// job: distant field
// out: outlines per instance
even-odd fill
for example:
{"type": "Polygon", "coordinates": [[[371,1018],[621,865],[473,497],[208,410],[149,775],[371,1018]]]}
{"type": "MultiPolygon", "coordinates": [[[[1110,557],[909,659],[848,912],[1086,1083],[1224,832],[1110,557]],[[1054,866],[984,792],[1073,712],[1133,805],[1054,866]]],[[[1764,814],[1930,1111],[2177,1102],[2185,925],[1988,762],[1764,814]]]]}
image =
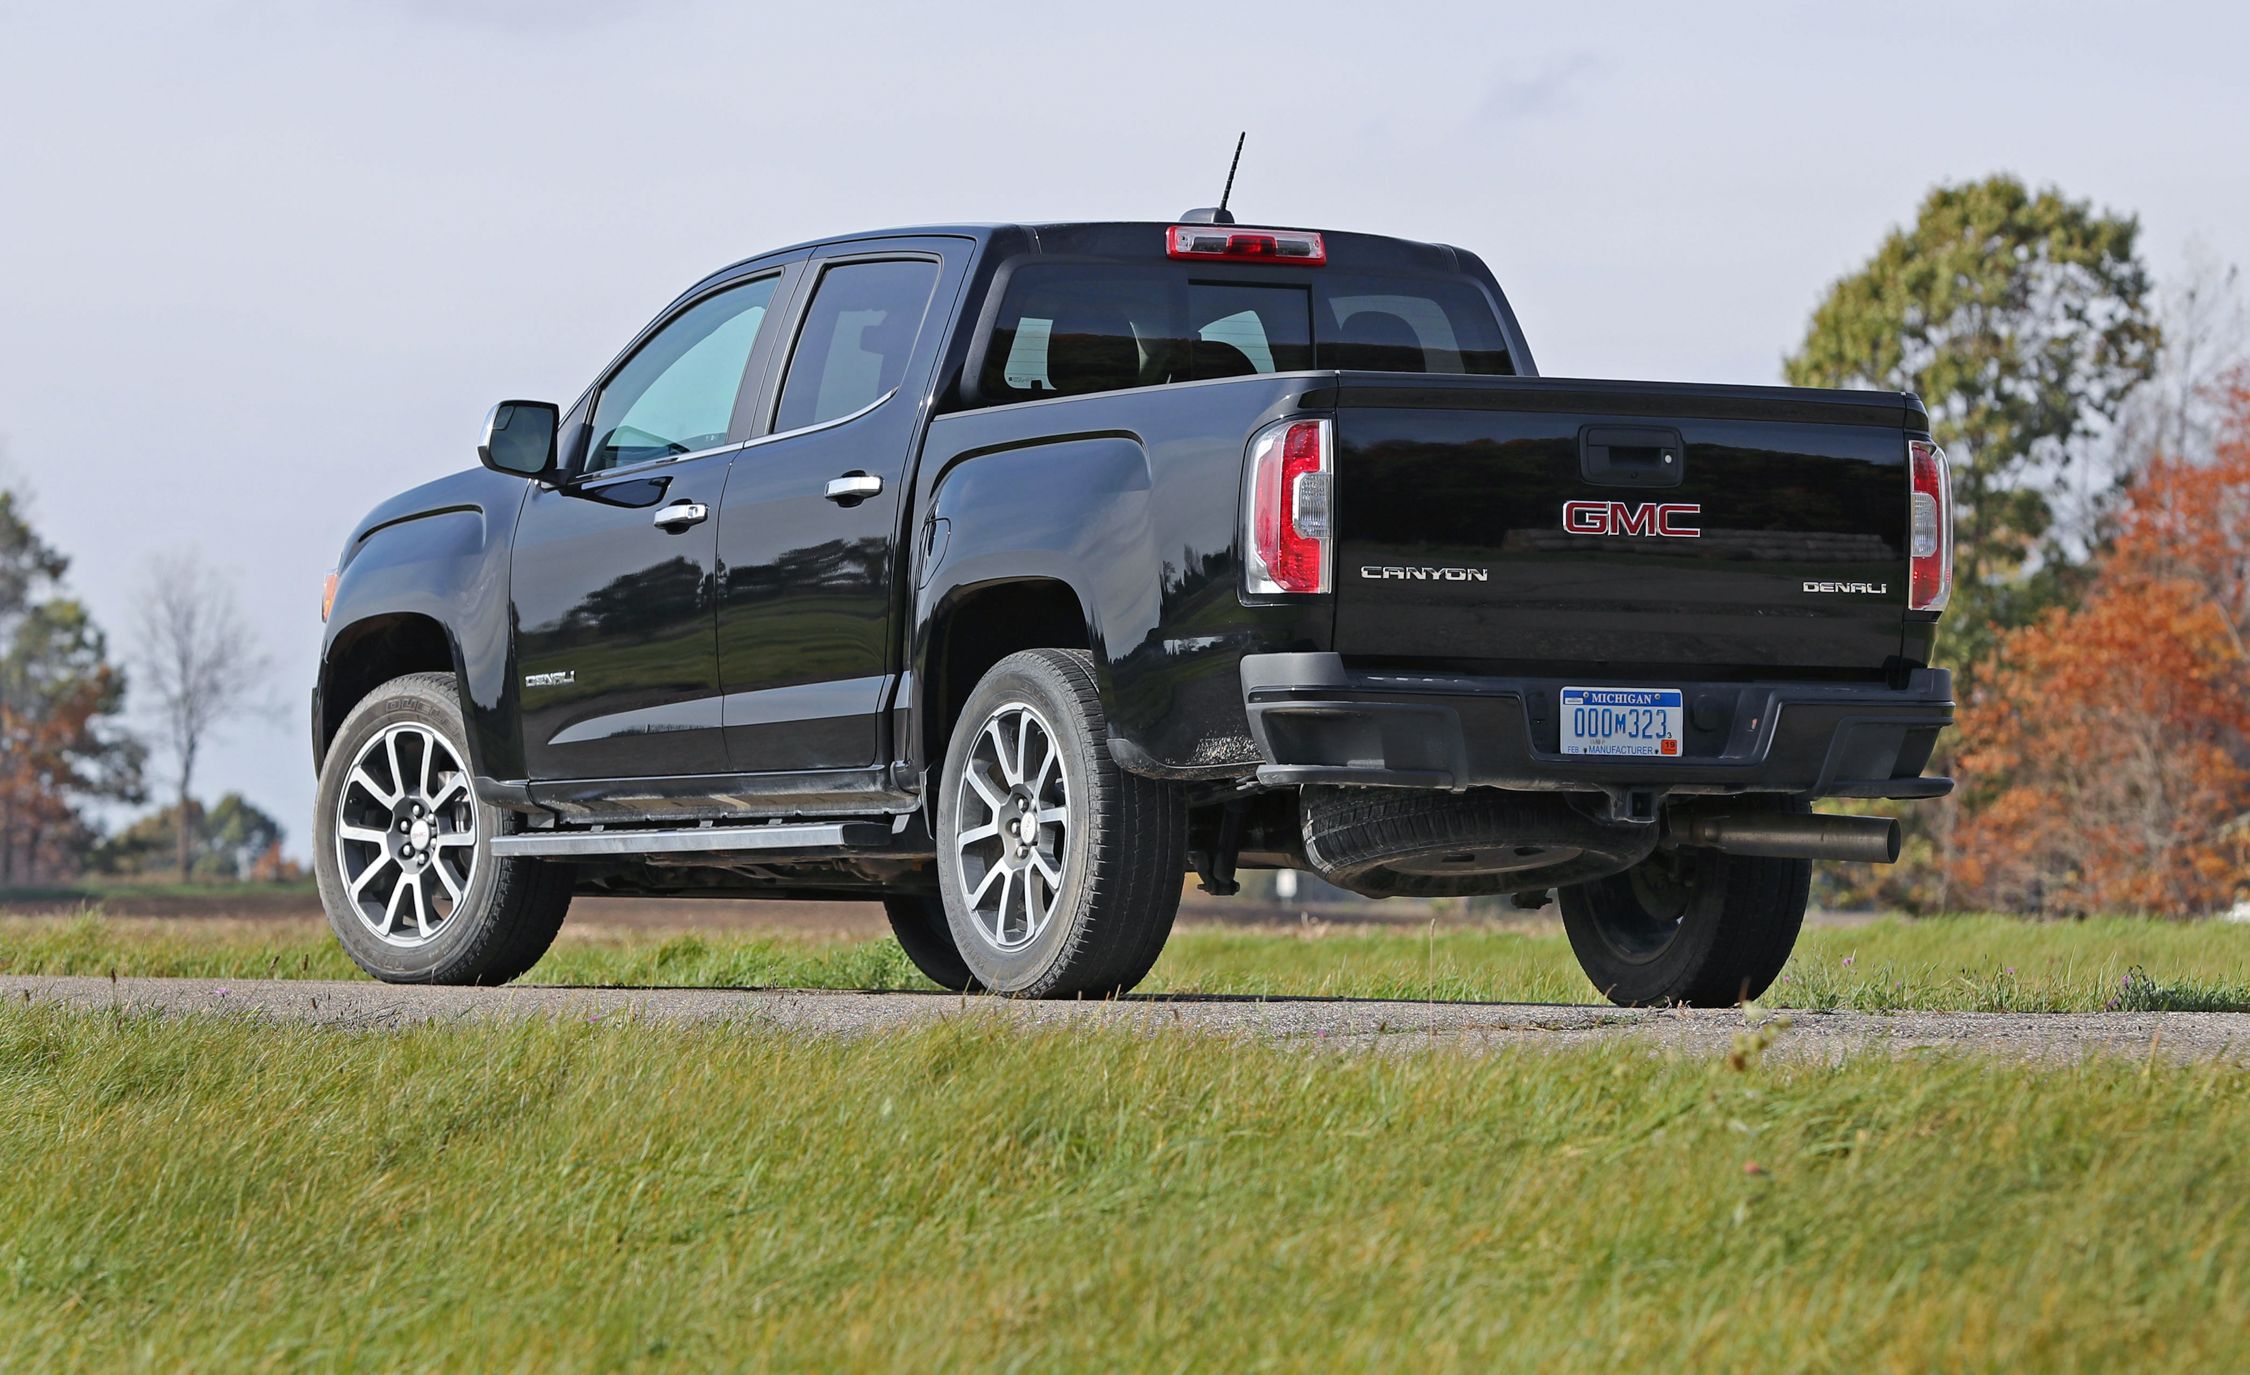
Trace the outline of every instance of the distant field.
{"type": "MultiPolygon", "coordinates": [[[[2127,918],[2043,925],[1985,916],[1918,921],[1892,920],[1808,930],[1782,980],[1763,1001],[1769,1005],[1810,1009],[2008,1011],[2186,1010],[2250,1012],[2250,925],[2160,923],[2127,918]]],[[[1313,926],[1265,928],[1182,927],[1143,993],[1478,1000],[1580,1003],[1598,1001],[1553,923],[1506,926],[1437,923],[1422,929],[1313,926]]],[[[532,983],[854,988],[927,987],[891,940],[735,931],[668,933],[567,925],[561,942],[528,977],[532,983]]],[[[358,978],[322,925],[312,920],[174,920],[0,917],[0,973],[358,978]]]]}
{"type": "Polygon", "coordinates": [[[755,1030],[558,1021],[351,1033],[220,1017],[169,1020],[0,1007],[0,1368],[592,1370],[754,1368],[931,1370],[2244,1369],[2250,1354],[2250,1078],[2233,1069],[2110,1060],[2037,1068],[1965,1057],[1862,1057],[1834,1069],[1660,1057],[1622,1049],[1457,1056],[1325,1055],[1189,1036],[1007,1031],[980,1017],[845,1042],[755,1030]]]}

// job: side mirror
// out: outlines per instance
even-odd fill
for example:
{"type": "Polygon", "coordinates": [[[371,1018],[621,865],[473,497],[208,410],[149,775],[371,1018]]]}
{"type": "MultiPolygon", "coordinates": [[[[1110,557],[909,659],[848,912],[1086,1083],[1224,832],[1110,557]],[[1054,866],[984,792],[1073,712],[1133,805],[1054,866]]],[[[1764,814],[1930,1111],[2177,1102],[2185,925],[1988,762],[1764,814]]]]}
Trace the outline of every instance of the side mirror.
{"type": "Polygon", "coordinates": [[[548,402],[513,400],[496,404],[488,414],[477,450],[481,463],[492,470],[532,479],[548,474],[555,464],[560,408],[548,402]]]}

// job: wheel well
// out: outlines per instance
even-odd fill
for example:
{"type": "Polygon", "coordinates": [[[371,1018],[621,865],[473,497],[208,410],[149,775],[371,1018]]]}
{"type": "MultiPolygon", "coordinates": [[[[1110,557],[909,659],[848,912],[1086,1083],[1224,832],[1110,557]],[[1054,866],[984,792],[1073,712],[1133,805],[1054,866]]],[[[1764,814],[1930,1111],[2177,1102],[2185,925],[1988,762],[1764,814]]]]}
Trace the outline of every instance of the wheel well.
{"type": "Polygon", "coordinates": [[[412,672],[457,672],[452,644],[443,626],[433,618],[412,613],[370,618],[341,631],[329,649],[322,675],[322,755],[352,708],[382,683],[412,672]]]}
{"type": "Polygon", "coordinates": [[[1033,648],[1092,649],[1092,637],[1086,614],[1074,590],[1060,581],[1041,579],[989,584],[962,595],[943,609],[931,630],[921,724],[924,766],[938,769],[959,712],[985,673],[1007,655],[1033,648]]]}

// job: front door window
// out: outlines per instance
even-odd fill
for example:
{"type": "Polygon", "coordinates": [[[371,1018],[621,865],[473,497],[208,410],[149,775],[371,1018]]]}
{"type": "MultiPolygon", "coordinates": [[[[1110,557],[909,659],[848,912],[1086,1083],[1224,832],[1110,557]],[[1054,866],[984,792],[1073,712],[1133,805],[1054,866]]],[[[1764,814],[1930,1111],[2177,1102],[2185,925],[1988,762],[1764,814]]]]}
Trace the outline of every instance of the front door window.
{"type": "Polygon", "coordinates": [[[595,408],[586,472],[592,472],[719,447],[727,442],[748,361],[779,278],[769,277],[716,294],[689,308],[645,343],[606,383],[595,408]]]}

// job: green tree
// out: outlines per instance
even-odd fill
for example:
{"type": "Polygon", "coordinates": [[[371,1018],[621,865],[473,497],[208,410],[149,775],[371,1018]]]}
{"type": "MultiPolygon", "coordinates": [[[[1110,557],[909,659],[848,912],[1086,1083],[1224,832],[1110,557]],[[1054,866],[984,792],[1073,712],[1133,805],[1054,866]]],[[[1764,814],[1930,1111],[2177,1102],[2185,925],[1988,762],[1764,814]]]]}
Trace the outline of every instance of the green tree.
{"type": "Polygon", "coordinates": [[[100,872],[131,876],[151,876],[177,870],[177,837],[184,832],[191,837],[189,874],[198,879],[237,880],[258,876],[285,836],[281,824],[237,793],[229,792],[208,809],[190,799],[186,824],[182,825],[178,802],[145,815],[94,849],[88,865],[100,872]]]}
{"type": "Polygon", "coordinates": [[[1891,231],[1867,265],[1836,283],[1817,309],[1801,348],[1785,361],[1787,378],[1797,385],[1907,390],[1919,394],[1951,462],[1956,504],[1956,585],[1949,623],[1950,658],[1970,672],[1987,656],[1998,629],[2021,624],[2066,593],[2073,579],[2069,553],[2055,537],[2057,499],[2094,464],[2090,449],[2156,365],[2161,335],[2151,313],[2149,273],[2137,254],[2137,219],[2101,213],[2050,188],[2034,192],[2013,176],[1998,175],[1929,192],[1912,227],[1891,231]]]}
{"type": "Polygon", "coordinates": [[[0,885],[62,876],[74,870],[94,835],[82,807],[98,800],[137,800],[141,793],[142,749],[121,727],[125,676],[109,662],[105,639],[82,605],[59,592],[68,561],[37,536],[15,494],[0,490],[0,885]]]}

